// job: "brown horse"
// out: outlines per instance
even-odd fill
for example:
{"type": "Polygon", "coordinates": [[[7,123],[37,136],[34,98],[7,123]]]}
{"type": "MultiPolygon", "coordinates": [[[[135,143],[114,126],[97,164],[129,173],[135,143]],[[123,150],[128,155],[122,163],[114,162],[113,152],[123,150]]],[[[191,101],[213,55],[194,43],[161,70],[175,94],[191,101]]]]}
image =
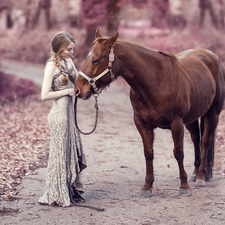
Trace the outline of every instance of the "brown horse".
{"type": "Polygon", "coordinates": [[[180,192],[190,194],[190,189],[183,163],[184,155],[183,150],[184,124],[190,133],[194,145],[195,155],[194,170],[192,179],[196,181],[196,186],[205,186],[205,181],[211,178],[214,152],[213,153],[214,133],[218,123],[219,115],[223,106],[225,94],[225,84],[224,86],[225,72],[224,67],[218,57],[211,51],[204,49],[193,49],[182,52],[176,55],[168,52],[153,50],[135,43],[119,39],[117,33],[111,37],[103,37],[97,28],[96,33],[96,38],[94,42],[78,77],[75,86],[75,90],[76,96],[87,99],[95,92],[101,92],[103,88],[110,84],[114,77],[122,76],[130,86],[130,97],[134,113],[134,122],[142,138],[146,163],[146,177],[144,185],[141,192],[144,196],[151,196],[154,178],[153,167],[153,151],[154,129],[158,127],[164,129],[170,129],[171,131],[174,144],[174,155],[178,163],[181,184],[180,187],[180,192]],[[200,117],[202,122],[201,127],[202,133],[200,130],[199,121],[200,117]]]}

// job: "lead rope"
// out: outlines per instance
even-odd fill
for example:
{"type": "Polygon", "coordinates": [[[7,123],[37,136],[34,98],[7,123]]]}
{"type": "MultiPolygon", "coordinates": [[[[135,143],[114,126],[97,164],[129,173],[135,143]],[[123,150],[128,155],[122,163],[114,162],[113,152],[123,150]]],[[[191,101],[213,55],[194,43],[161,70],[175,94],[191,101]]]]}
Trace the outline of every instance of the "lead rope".
{"type": "Polygon", "coordinates": [[[103,211],[106,209],[98,207],[94,206],[81,203],[77,203],[73,198],[72,194],[71,187],[69,189],[69,193],[71,201],[75,206],[80,207],[88,208],[99,211],[103,211]]]}
{"type": "Polygon", "coordinates": [[[79,129],[77,121],[77,99],[79,99],[75,96],[74,111],[75,121],[75,125],[77,129],[80,133],[84,135],[88,135],[94,132],[97,126],[98,114],[98,105],[97,100],[98,94],[93,94],[93,96],[95,99],[95,106],[94,106],[96,110],[95,124],[94,125],[93,129],[89,132],[83,132],[79,129]]]}
{"type": "MultiPolygon", "coordinates": [[[[94,128],[90,132],[86,133],[82,132],[79,128],[77,122],[77,97],[75,96],[74,110],[75,120],[75,125],[78,131],[83,134],[85,135],[89,135],[89,134],[93,133],[97,126],[98,112],[98,107],[97,100],[98,94],[93,95],[95,98],[96,117],[94,128]]],[[[71,186],[70,185],[69,192],[70,198],[72,203],[76,206],[81,207],[93,209],[99,211],[103,211],[106,209],[102,208],[101,208],[94,206],[81,203],[82,204],[75,202],[75,200],[73,198],[71,188],[73,187],[71,186]]]]}

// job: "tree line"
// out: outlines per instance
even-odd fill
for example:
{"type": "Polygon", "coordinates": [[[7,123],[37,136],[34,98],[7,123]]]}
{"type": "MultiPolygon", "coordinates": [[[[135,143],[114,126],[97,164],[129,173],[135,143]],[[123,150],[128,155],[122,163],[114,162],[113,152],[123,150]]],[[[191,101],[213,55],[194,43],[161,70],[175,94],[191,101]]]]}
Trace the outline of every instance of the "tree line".
{"type": "MultiPolygon", "coordinates": [[[[187,23],[183,17],[177,18],[171,17],[170,10],[170,0],[81,0],[79,5],[80,9],[80,14],[75,20],[73,17],[69,18],[71,26],[79,26],[86,29],[87,31],[85,42],[88,47],[93,40],[94,34],[96,27],[105,26],[107,31],[107,35],[111,35],[117,31],[119,26],[120,20],[119,18],[122,7],[129,4],[136,8],[141,8],[145,7],[149,11],[153,12],[152,21],[152,26],[163,28],[170,26],[174,26],[179,22],[184,28],[187,23]]],[[[25,20],[25,29],[34,29],[39,22],[41,11],[44,11],[46,25],[47,29],[52,29],[55,25],[51,15],[52,0],[17,0],[17,5],[22,3],[25,20]],[[31,12],[35,11],[32,15],[31,12]]],[[[199,14],[199,28],[204,25],[205,16],[208,10],[213,25],[217,29],[224,28],[224,4],[222,0],[198,0],[199,14]],[[218,13],[216,13],[214,7],[216,1],[220,7],[218,13]]],[[[0,0],[0,13],[6,11],[6,28],[13,28],[14,22],[11,14],[13,9],[16,5],[14,0],[0,0]]],[[[71,0],[59,0],[65,5],[70,6],[71,0]]],[[[189,0],[180,0],[183,4],[189,0]]]]}

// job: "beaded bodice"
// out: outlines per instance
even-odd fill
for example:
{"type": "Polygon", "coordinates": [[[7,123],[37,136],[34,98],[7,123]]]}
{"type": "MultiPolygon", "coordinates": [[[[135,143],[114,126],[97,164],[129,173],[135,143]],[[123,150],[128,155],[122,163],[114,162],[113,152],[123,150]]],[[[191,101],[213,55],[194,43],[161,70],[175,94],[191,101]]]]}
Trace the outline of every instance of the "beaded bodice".
{"type": "MultiPolygon", "coordinates": [[[[74,87],[74,83],[76,78],[76,73],[72,64],[68,62],[69,60],[64,58],[63,59],[65,66],[61,66],[62,70],[61,71],[55,66],[54,74],[52,82],[52,91],[56,91],[63,90],[68,88],[72,88],[74,87]],[[65,78],[63,74],[61,73],[64,73],[68,78],[68,82],[65,82],[65,78]]],[[[49,59],[47,63],[54,63],[53,59],[49,59]]]]}

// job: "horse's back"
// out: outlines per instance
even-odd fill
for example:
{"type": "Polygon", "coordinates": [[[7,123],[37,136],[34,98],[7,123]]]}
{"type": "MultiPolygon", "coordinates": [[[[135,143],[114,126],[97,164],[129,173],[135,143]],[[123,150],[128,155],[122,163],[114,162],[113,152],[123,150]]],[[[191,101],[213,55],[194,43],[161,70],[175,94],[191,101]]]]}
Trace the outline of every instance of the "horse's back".
{"type": "MultiPolygon", "coordinates": [[[[211,75],[213,78],[215,82],[216,90],[215,97],[213,103],[217,105],[219,111],[223,110],[222,109],[225,95],[225,70],[223,65],[221,61],[217,55],[211,51],[206,49],[191,49],[180,53],[176,55],[179,59],[180,62],[185,65],[189,60],[194,65],[196,64],[192,62],[196,62],[199,60],[207,67],[210,72],[210,74],[204,74],[204,76],[211,75]]],[[[197,67],[201,68],[199,67],[201,66],[196,66],[197,67]]]]}
{"type": "Polygon", "coordinates": [[[190,85],[192,85],[191,94],[192,98],[191,102],[192,102],[194,108],[200,106],[204,107],[207,105],[209,106],[205,108],[206,113],[208,109],[213,107],[216,108],[218,115],[222,109],[224,100],[225,92],[225,87],[224,83],[225,77],[225,72],[224,67],[218,56],[212,52],[208,50],[204,49],[191,49],[180,53],[176,55],[181,65],[185,70],[190,81],[190,85]],[[193,99],[200,96],[199,103],[198,103],[193,99]],[[198,95],[200,94],[203,96],[198,95]]]}

